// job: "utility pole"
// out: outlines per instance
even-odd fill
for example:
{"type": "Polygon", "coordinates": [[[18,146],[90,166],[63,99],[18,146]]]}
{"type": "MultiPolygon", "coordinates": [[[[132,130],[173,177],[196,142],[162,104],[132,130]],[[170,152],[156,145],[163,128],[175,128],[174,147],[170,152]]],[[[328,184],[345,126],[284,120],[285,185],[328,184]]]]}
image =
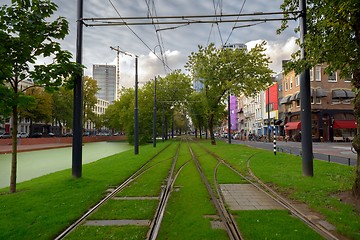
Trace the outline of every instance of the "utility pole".
{"type": "MultiPolygon", "coordinates": [[[[301,126],[302,134],[301,132],[302,155],[302,168],[304,176],[313,176],[313,151],[312,140],[311,117],[311,113],[310,90],[310,73],[308,67],[301,73],[300,77],[301,111],[301,126]]],[[[300,22],[300,39],[301,47],[301,58],[306,60],[306,54],[305,49],[303,45],[305,36],[307,34],[306,17],[306,0],[300,0],[299,5],[301,13],[300,22]]]]}
{"type": "Polygon", "coordinates": [[[120,84],[120,66],[119,62],[120,56],[120,47],[118,46],[115,48],[111,46],[110,45],[110,49],[116,51],[117,53],[117,62],[116,69],[117,67],[116,74],[116,83],[115,90],[116,88],[115,93],[115,99],[118,99],[119,98],[118,93],[119,88],[120,84]]]}
{"type": "MultiPolygon", "coordinates": [[[[76,76],[74,84],[74,98],[73,121],[73,128],[72,151],[72,176],[79,179],[82,175],[82,117],[83,93],[83,78],[82,73],[76,76]]],[[[82,53],[83,31],[83,24],[82,20],[83,16],[83,0],[77,0],[77,31],[76,54],[76,62],[82,65],[82,53]]]]}

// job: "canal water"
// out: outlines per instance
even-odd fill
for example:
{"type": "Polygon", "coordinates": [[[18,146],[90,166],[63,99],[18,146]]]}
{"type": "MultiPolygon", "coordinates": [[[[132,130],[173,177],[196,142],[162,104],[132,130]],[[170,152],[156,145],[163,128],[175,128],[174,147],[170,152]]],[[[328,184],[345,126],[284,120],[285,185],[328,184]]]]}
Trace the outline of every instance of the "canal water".
{"type": "MultiPolygon", "coordinates": [[[[18,153],[17,179],[17,183],[61,170],[72,168],[72,147],[67,147],[65,148],[61,148],[18,153]]],[[[94,143],[84,143],[83,150],[82,163],[84,164],[96,161],[102,158],[121,152],[129,150],[133,147],[125,142],[96,142],[94,143]]],[[[0,154],[0,188],[6,187],[10,185],[11,158],[11,154],[0,154]]]]}

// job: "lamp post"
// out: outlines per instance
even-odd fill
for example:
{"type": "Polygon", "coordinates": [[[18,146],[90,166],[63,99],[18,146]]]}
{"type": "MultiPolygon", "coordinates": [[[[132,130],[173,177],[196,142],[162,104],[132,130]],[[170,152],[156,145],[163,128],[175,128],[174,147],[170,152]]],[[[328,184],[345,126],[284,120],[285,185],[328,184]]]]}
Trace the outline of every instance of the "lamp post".
{"type": "Polygon", "coordinates": [[[133,57],[135,57],[135,93],[134,120],[134,153],[136,156],[139,152],[139,141],[138,122],[138,56],[134,54],[123,51],[119,49],[117,50],[125,55],[127,55],[133,57]]]}
{"type": "Polygon", "coordinates": [[[157,106],[156,105],[156,82],[157,78],[155,76],[154,81],[154,99],[153,116],[153,147],[156,147],[156,119],[157,106]]]}
{"type": "Polygon", "coordinates": [[[134,116],[134,122],[135,120],[134,127],[134,153],[136,156],[139,152],[139,142],[138,123],[138,56],[135,55],[135,97],[134,116]]]}

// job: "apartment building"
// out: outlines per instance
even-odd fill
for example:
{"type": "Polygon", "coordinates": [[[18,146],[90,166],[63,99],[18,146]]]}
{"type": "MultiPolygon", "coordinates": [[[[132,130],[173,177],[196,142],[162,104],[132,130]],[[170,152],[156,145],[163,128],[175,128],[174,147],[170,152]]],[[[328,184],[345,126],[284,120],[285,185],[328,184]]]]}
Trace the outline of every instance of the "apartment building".
{"type": "MultiPolygon", "coordinates": [[[[311,106],[312,135],[314,141],[323,141],[350,140],[356,135],[356,123],[352,101],[356,94],[352,91],[351,78],[341,78],[339,72],[334,72],[330,74],[325,73],[326,64],[321,64],[310,69],[311,106]]],[[[281,115],[283,119],[285,134],[290,138],[301,135],[300,100],[300,77],[293,72],[282,76],[282,89],[281,93],[282,97],[279,102],[281,115]]]]}

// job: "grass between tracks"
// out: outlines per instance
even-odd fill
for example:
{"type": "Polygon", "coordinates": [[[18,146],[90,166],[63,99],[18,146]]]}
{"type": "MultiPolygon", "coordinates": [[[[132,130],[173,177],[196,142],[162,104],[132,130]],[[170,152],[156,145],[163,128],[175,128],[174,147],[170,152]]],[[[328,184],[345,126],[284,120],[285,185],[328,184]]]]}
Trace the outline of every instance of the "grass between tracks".
{"type": "Polygon", "coordinates": [[[300,157],[291,155],[284,153],[279,153],[275,156],[271,151],[262,150],[234,144],[227,144],[218,140],[216,145],[212,147],[208,141],[199,142],[226,160],[233,166],[244,174],[247,174],[246,167],[246,162],[250,157],[250,166],[255,175],[261,179],[266,183],[271,185],[284,195],[291,199],[307,204],[311,208],[325,216],[327,221],[336,226],[338,232],[352,239],[360,239],[360,215],[356,210],[354,205],[347,204],[341,200],[338,194],[342,192],[350,191],[354,180],[354,167],[321,161],[319,160],[314,160],[314,177],[306,177],[302,176],[302,162],[300,157]]]}
{"type": "Polygon", "coordinates": [[[187,163],[179,174],[174,186],[176,190],[172,192],[166,209],[157,240],[158,239],[174,239],[178,240],[199,239],[215,239],[217,240],[228,239],[226,232],[222,229],[212,229],[210,223],[213,219],[216,213],[216,211],[209,198],[209,196],[192,159],[185,143],[181,147],[177,164],[176,169],[179,169],[183,164],[187,163]]]}

